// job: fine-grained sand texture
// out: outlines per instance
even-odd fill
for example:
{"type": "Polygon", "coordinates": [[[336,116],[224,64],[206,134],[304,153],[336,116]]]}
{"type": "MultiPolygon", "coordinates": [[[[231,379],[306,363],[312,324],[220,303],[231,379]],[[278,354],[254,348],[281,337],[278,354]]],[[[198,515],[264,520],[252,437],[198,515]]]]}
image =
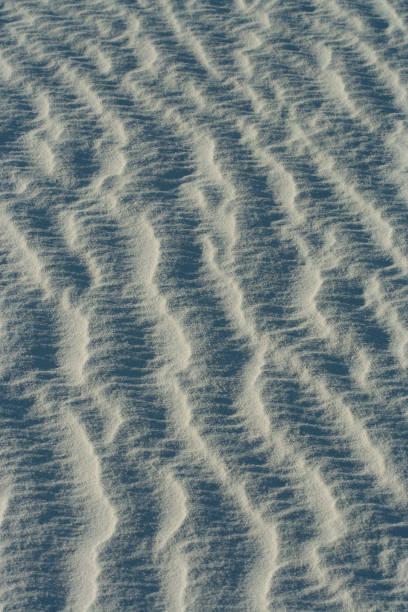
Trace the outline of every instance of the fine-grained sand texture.
{"type": "Polygon", "coordinates": [[[7,0],[1,4],[0,87],[0,609],[6,612],[219,612],[400,611],[408,609],[408,4],[400,0],[7,0]]]}

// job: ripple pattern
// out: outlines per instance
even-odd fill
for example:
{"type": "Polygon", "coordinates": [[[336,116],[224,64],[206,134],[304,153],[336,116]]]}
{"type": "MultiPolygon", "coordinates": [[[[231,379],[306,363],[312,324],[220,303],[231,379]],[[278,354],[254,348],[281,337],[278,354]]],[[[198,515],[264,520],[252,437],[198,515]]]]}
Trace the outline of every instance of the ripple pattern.
{"type": "Polygon", "coordinates": [[[0,304],[1,471],[0,476],[0,608],[5,612],[104,611],[375,611],[408,609],[408,178],[408,6],[401,0],[202,0],[22,0],[1,5],[0,95],[0,304]]]}

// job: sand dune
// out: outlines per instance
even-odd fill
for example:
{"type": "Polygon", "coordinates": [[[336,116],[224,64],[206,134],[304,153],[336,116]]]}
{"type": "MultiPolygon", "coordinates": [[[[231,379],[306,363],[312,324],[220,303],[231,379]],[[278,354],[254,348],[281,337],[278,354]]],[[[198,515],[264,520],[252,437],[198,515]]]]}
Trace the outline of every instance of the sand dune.
{"type": "Polygon", "coordinates": [[[192,0],[86,0],[82,3],[23,0],[3,3],[0,12],[3,40],[0,56],[2,187],[0,202],[0,374],[2,437],[0,457],[0,606],[3,611],[240,610],[404,610],[407,602],[407,381],[408,354],[407,127],[407,9],[400,0],[373,0],[365,4],[339,0],[199,2],[192,0]]]}

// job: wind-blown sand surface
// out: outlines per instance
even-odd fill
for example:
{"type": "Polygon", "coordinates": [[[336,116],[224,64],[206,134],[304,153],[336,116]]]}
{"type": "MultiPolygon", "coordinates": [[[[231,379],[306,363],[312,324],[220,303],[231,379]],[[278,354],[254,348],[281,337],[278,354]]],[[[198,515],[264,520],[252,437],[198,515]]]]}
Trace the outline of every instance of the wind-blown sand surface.
{"type": "Polygon", "coordinates": [[[153,611],[376,611],[408,609],[408,5],[402,0],[18,0],[5,0],[0,9],[1,34],[0,355],[1,428],[0,515],[0,608],[5,612],[153,611]]]}

